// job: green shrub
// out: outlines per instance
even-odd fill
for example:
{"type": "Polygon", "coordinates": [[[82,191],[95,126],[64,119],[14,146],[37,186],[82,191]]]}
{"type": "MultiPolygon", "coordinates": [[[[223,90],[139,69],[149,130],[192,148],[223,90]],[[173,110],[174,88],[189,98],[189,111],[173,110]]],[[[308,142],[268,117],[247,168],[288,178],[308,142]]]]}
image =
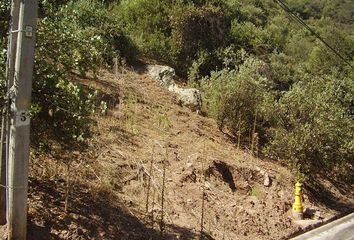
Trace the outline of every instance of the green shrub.
{"type": "MultiPolygon", "coordinates": [[[[33,104],[39,106],[33,120],[34,125],[49,124],[50,127],[55,129],[52,137],[61,142],[63,147],[74,147],[79,140],[83,140],[87,136],[90,121],[89,117],[95,107],[93,105],[94,99],[93,93],[89,94],[85,94],[83,88],[69,79],[72,72],[78,70],[83,74],[90,70],[96,73],[98,68],[103,61],[99,51],[94,45],[92,39],[83,38],[84,34],[81,29],[73,23],[64,18],[59,14],[63,13],[58,11],[57,15],[41,19],[38,23],[37,42],[35,58],[35,67],[33,89],[33,104]]],[[[43,128],[39,128],[34,132],[39,136],[46,133],[42,133],[43,128]]]]}
{"type": "Polygon", "coordinates": [[[7,49],[6,51],[7,45],[7,38],[6,40],[9,24],[8,26],[9,14],[9,5],[8,1],[0,1],[0,87],[1,91],[0,95],[1,99],[4,95],[3,89],[5,85],[5,69],[6,59],[7,49]]]}
{"type": "Polygon", "coordinates": [[[240,45],[240,46],[245,48],[248,49],[251,47],[251,41],[256,38],[260,31],[260,29],[256,27],[253,23],[249,22],[238,22],[237,20],[233,20],[231,28],[231,32],[230,33],[236,44],[240,45]]]}
{"type": "MultiPolygon", "coordinates": [[[[33,143],[37,143],[41,139],[53,138],[59,141],[63,147],[72,148],[83,146],[81,142],[89,136],[89,129],[92,121],[90,117],[97,107],[96,98],[98,93],[91,89],[77,84],[73,79],[76,73],[83,75],[90,71],[96,76],[99,67],[111,64],[112,58],[118,56],[133,58],[135,53],[134,48],[123,34],[116,22],[110,16],[106,6],[99,1],[92,0],[64,1],[50,1],[42,0],[40,5],[36,46],[33,88],[33,105],[32,109],[34,113],[32,126],[34,134],[33,143]]],[[[1,84],[4,85],[4,78],[6,54],[6,44],[9,10],[8,1],[0,1],[0,8],[0,56],[1,84]]]]}
{"type": "MultiPolygon", "coordinates": [[[[216,2],[212,5],[208,3],[193,3],[190,1],[180,2],[156,0],[134,0],[130,1],[122,1],[116,4],[111,11],[121,25],[125,32],[139,49],[143,56],[162,61],[174,67],[179,74],[186,76],[188,69],[197,56],[204,52],[214,55],[216,50],[220,47],[226,46],[228,39],[227,35],[228,31],[228,18],[216,2]]],[[[208,68],[209,72],[215,68],[208,68]]],[[[217,65],[217,63],[211,63],[211,65],[217,65]]]]}
{"type": "Polygon", "coordinates": [[[271,76],[277,95],[278,98],[280,98],[284,92],[288,91],[296,79],[295,76],[295,72],[296,72],[294,68],[295,64],[295,62],[293,58],[283,53],[273,53],[269,58],[270,65],[271,71],[271,76]]]}
{"type": "Polygon", "coordinates": [[[217,71],[220,69],[227,68],[228,70],[237,69],[243,63],[245,59],[247,54],[244,49],[238,50],[235,45],[231,45],[224,48],[219,48],[212,52],[209,52],[205,50],[198,53],[196,59],[192,62],[191,66],[188,71],[188,82],[190,86],[196,87],[200,87],[200,81],[205,77],[210,76],[211,71],[217,71]]]}
{"type": "Polygon", "coordinates": [[[9,7],[9,1],[0,0],[0,36],[1,38],[5,38],[7,36],[8,30],[8,21],[10,16],[9,7]]]}
{"type": "MultiPolygon", "coordinates": [[[[171,14],[172,38],[173,42],[172,55],[175,56],[175,65],[180,73],[184,75],[192,64],[199,54],[210,54],[210,57],[214,55],[216,50],[227,45],[228,41],[228,24],[226,15],[221,8],[210,5],[200,7],[196,7],[192,5],[185,6],[176,6],[172,9],[171,14]]],[[[213,62],[209,60],[209,65],[214,66],[205,70],[209,71],[214,70],[218,63],[218,61],[213,62]]],[[[213,57],[208,59],[212,60],[213,57]]]]}
{"type": "Polygon", "coordinates": [[[161,0],[122,0],[115,5],[111,11],[116,20],[127,35],[131,38],[134,43],[144,55],[153,58],[163,60],[170,60],[170,41],[171,29],[169,23],[168,12],[171,1],[161,0]]]}
{"type": "MultiPolygon", "coordinates": [[[[350,69],[345,62],[341,60],[338,56],[327,48],[324,48],[322,43],[313,47],[307,57],[306,66],[307,70],[313,73],[320,74],[331,74],[334,69],[343,73],[343,74],[347,73],[350,69]]],[[[334,23],[329,19],[322,19],[318,21],[317,20],[316,25],[320,25],[320,33],[322,37],[342,55],[345,60],[349,61],[353,60],[354,53],[354,33],[347,33],[339,30],[339,25],[334,23]]]]}
{"type": "Polygon", "coordinates": [[[349,79],[341,79],[331,76],[324,77],[308,76],[303,76],[302,80],[294,84],[291,90],[285,93],[277,105],[278,110],[277,123],[271,131],[272,140],[267,146],[266,151],[270,157],[288,160],[292,166],[300,172],[305,174],[328,170],[332,170],[335,166],[343,166],[343,164],[351,164],[354,157],[354,143],[352,134],[354,130],[352,102],[354,98],[354,83],[349,79]]]}
{"type": "Polygon", "coordinates": [[[263,62],[253,57],[247,57],[242,65],[237,69],[232,69],[224,68],[223,70],[212,72],[210,77],[203,79],[201,86],[203,94],[203,110],[213,117],[217,119],[219,127],[227,126],[234,135],[239,134],[246,136],[253,128],[255,119],[258,118],[256,123],[258,132],[263,132],[263,126],[268,109],[272,104],[273,99],[272,90],[272,82],[262,75],[263,62]]]}
{"type": "Polygon", "coordinates": [[[34,131],[38,139],[44,135],[52,134],[51,137],[59,141],[63,147],[70,148],[83,146],[82,141],[89,137],[91,121],[90,117],[96,108],[96,98],[98,93],[93,90],[75,83],[73,79],[78,70],[82,76],[90,71],[96,75],[100,66],[107,66],[114,56],[120,55],[122,34],[115,22],[110,20],[106,7],[97,1],[81,1],[72,1],[65,5],[54,7],[47,2],[43,2],[43,18],[39,18],[38,25],[37,42],[35,58],[35,67],[33,103],[36,107],[38,114],[34,116],[33,123],[34,131]],[[49,125],[43,129],[42,125],[49,125]],[[47,129],[56,129],[48,132],[47,129]]]}

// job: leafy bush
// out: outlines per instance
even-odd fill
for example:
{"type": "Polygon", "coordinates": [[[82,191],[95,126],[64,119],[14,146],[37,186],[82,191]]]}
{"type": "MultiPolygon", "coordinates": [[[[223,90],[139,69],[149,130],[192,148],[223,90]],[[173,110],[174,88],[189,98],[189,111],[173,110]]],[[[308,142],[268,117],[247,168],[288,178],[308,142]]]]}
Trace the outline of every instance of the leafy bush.
{"type": "Polygon", "coordinates": [[[205,5],[200,2],[196,3],[188,1],[182,2],[155,0],[135,0],[131,1],[122,1],[116,4],[111,12],[120,23],[125,32],[134,42],[144,56],[166,62],[175,67],[177,72],[185,76],[194,59],[203,51],[213,54],[219,47],[226,46],[227,40],[228,26],[227,17],[220,7],[205,3],[205,5]]]}
{"type": "MultiPolygon", "coordinates": [[[[209,5],[201,7],[196,7],[192,5],[188,5],[186,6],[176,6],[172,9],[170,18],[172,27],[173,53],[175,64],[180,73],[185,73],[191,65],[194,59],[202,52],[213,55],[218,48],[226,46],[228,39],[228,25],[226,16],[220,8],[209,5]]],[[[210,64],[215,66],[219,63],[210,61],[210,64]]],[[[207,69],[209,72],[216,67],[207,69]]]]}
{"type": "MultiPolygon", "coordinates": [[[[328,169],[332,169],[339,163],[347,163],[351,156],[353,141],[349,139],[349,135],[353,130],[349,120],[353,115],[353,103],[349,104],[353,86],[347,82],[354,76],[353,71],[341,61],[311,34],[298,24],[273,2],[254,0],[194,0],[172,1],[123,0],[116,4],[114,13],[124,26],[124,32],[130,36],[144,55],[168,63],[176,68],[177,73],[184,76],[188,73],[189,84],[202,89],[203,99],[203,109],[208,115],[217,119],[220,127],[226,126],[234,134],[241,135],[247,139],[251,132],[256,131],[269,156],[281,159],[288,159],[294,167],[303,173],[313,172],[319,164],[328,169]],[[326,96],[321,103],[320,99],[321,93],[326,96]]],[[[349,0],[323,1],[296,1],[290,0],[289,6],[302,17],[336,49],[353,62],[353,40],[351,15],[349,10],[344,7],[353,5],[349,0]]]]}
{"type": "Polygon", "coordinates": [[[343,165],[344,164],[351,164],[354,157],[354,143],[352,134],[354,130],[352,102],[354,98],[354,83],[349,79],[338,79],[332,76],[323,77],[303,76],[302,80],[293,85],[292,89],[283,95],[277,106],[279,115],[277,115],[278,122],[271,131],[272,140],[267,147],[268,156],[289,160],[290,164],[303,173],[313,173],[343,165]]]}
{"type": "MultiPolygon", "coordinates": [[[[320,31],[321,36],[332,46],[348,61],[352,60],[352,56],[354,56],[354,35],[352,32],[348,34],[348,33],[339,30],[339,25],[334,23],[329,19],[322,19],[316,22],[316,24],[321,26],[320,31]]],[[[307,58],[307,69],[313,73],[322,74],[331,74],[334,68],[335,69],[344,73],[347,73],[350,68],[348,68],[347,64],[340,60],[339,57],[327,48],[324,48],[322,43],[313,47],[307,58]]]]}
{"type": "Polygon", "coordinates": [[[91,122],[90,117],[97,107],[96,97],[98,93],[91,89],[80,85],[74,81],[77,70],[82,76],[90,71],[96,76],[99,67],[109,65],[113,57],[119,56],[126,50],[125,39],[115,21],[111,20],[105,5],[93,0],[88,1],[80,0],[61,5],[42,1],[42,16],[38,23],[37,44],[35,58],[35,67],[33,103],[38,114],[34,116],[33,125],[37,137],[50,134],[52,138],[60,142],[63,147],[70,148],[81,147],[83,142],[89,135],[89,130],[91,122]],[[49,127],[42,128],[43,124],[49,127]],[[53,128],[55,131],[46,131],[53,128]]]}
{"type": "MultiPolygon", "coordinates": [[[[3,89],[5,81],[5,72],[6,52],[6,45],[7,41],[6,40],[8,27],[9,11],[9,5],[8,1],[0,1],[0,88],[3,89]]],[[[3,95],[3,91],[1,91],[0,97],[4,96],[3,95]]]]}
{"type": "MultiPolygon", "coordinates": [[[[89,128],[91,123],[90,116],[96,109],[96,98],[98,93],[91,89],[82,86],[74,81],[76,73],[83,75],[90,71],[96,76],[99,67],[110,65],[113,57],[120,56],[132,59],[135,53],[134,48],[123,34],[116,22],[110,16],[106,6],[99,1],[93,0],[87,1],[83,0],[73,1],[52,1],[42,0],[40,4],[35,59],[35,66],[33,88],[33,105],[32,110],[36,113],[33,118],[34,142],[42,139],[53,138],[59,141],[63,147],[71,148],[82,146],[82,141],[89,136],[89,128]]],[[[6,42],[9,11],[8,1],[0,1],[0,24],[1,72],[4,73],[6,49],[6,42]]],[[[3,84],[3,74],[1,74],[3,84]]]]}
{"type": "Polygon", "coordinates": [[[169,51],[170,53],[170,41],[171,29],[169,24],[168,11],[171,1],[159,0],[122,0],[116,4],[111,12],[124,31],[139,48],[140,51],[145,55],[156,59],[165,60],[170,60],[169,51]]]}
{"type": "MultiPolygon", "coordinates": [[[[109,66],[113,57],[120,56],[132,60],[139,51],[143,56],[164,62],[175,67],[177,72],[184,77],[188,73],[189,83],[201,89],[203,94],[203,109],[208,115],[217,119],[220,127],[226,126],[231,132],[247,139],[251,132],[256,131],[269,157],[281,159],[288,159],[294,167],[303,173],[314,172],[319,165],[323,169],[332,169],[339,165],[348,164],[353,157],[353,140],[349,137],[353,130],[353,85],[350,80],[354,77],[354,71],[324,46],[310,33],[297,24],[273,2],[256,0],[185,0],[181,1],[165,0],[122,0],[118,1],[78,0],[53,1],[41,0],[37,47],[34,92],[34,108],[37,112],[33,126],[41,133],[39,122],[55,129],[59,140],[68,147],[88,135],[90,115],[95,108],[95,92],[72,81],[78,71],[82,76],[90,71],[96,74],[100,66],[109,66]]],[[[301,1],[288,0],[291,8],[301,16],[337,50],[353,64],[353,47],[351,0],[301,1]]],[[[8,1],[0,1],[0,69],[4,72],[6,53],[6,35],[8,13],[8,1]]]]}
{"type": "Polygon", "coordinates": [[[8,21],[10,16],[9,15],[9,1],[0,0],[0,34],[1,38],[3,38],[7,35],[8,25],[8,21]]]}
{"type": "MultiPolygon", "coordinates": [[[[87,30],[78,25],[78,22],[71,21],[75,16],[75,7],[70,9],[68,6],[63,6],[55,13],[51,12],[49,16],[42,19],[38,22],[37,42],[35,58],[35,66],[33,92],[33,105],[37,107],[37,115],[34,116],[34,129],[37,125],[48,124],[56,130],[52,132],[53,138],[61,142],[63,147],[75,147],[88,136],[88,130],[90,122],[90,116],[95,108],[94,103],[95,95],[92,90],[85,90],[79,85],[72,81],[70,75],[77,70],[83,75],[90,70],[96,73],[99,66],[104,63],[103,55],[100,51],[99,47],[103,45],[102,37],[91,32],[91,37],[88,37],[87,30]]],[[[39,136],[46,133],[42,132],[42,128],[38,128],[35,132],[39,136]]]]}
{"type": "Polygon", "coordinates": [[[232,69],[224,68],[223,70],[212,72],[211,76],[203,79],[201,85],[203,92],[203,109],[211,116],[217,119],[220,127],[226,126],[234,134],[239,134],[246,136],[252,130],[256,118],[257,131],[262,132],[266,114],[273,100],[272,89],[272,84],[262,73],[262,68],[264,68],[264,62],[252,57],[246,57],[242,65],[237,69],[232,69]]]}
{"type": "Polygon", "coordinates": [[[241,136],[253,143],[253,130],[257,135],[264,152],[268,157],[287,161],[297,172],[305,175],[317,172],[319,168],[323,171],[331,170],[352,164],[352,160],[354,156],[354,143],[352,135],[354,129],[353,112],[354,85],[350,78],[343,78],[341,73],[321,77],[299,71],[294,72],[290,67],[284,66],[278,61],[292,63],[285,54],[274,54],[269,65],[253,57],[248,56],[245,52],[239,52],[233,59],[238,63],[236,68],[225,67],[221,70],[212,72],[210,77],[203,78],[200,85],[203,95],[203,109],[208,115],[217,119],[219,127],[227,127],[233,135],[241,136]]]}

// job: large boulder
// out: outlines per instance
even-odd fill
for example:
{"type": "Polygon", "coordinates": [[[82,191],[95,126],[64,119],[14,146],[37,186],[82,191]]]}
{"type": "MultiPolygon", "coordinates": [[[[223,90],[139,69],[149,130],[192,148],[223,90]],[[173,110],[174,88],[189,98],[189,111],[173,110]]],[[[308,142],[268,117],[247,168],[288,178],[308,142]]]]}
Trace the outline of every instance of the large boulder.
{"type": "Polygon", "coordinates": [[[201,108],[201,95],[199,90],[195,88],[186,88],[186,89],[178,87],[176,84],[173,84],[169,86],[168,90],[177,94],[177,99],[179,104],[183,106],[185,106],[193,110],[194,111],[199,111],[201,108]]]}
{"type": "Polygon", "coordinates": [[[173,85],[173,80],[175,76],[175,70],[172,68],[168,66],[156,65],[148,65],[147,68],[148,74],[154,79],[158,81],[159,81],[160,84],[168,88],[172,83],[173,85]]]}
{"type": "Polygon", "coordinates": [[[194,88],[188,88],[184,89],[177,86],[174,81],[175,75],[175,70],[169,66],[155,65],[148,65],[147,68],[148,73],[153,79],[157,80],[160,84],[166,88],[171,92],[177,94],[177,99],[179,104],[187,107],[195,111],[199,111],[201,107],[201,95],[198,89],[194,88]]]}

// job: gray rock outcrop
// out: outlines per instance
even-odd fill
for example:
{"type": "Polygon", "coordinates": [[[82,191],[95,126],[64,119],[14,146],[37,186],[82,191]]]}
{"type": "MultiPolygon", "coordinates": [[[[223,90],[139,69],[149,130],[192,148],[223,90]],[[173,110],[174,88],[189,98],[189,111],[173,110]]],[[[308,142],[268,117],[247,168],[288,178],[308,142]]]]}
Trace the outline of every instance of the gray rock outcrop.
{"type": "Polygon", "coordinates": [[[176,84],[173,84],[169,86],[168,90],[177,94],[177,99],[179,104],[183,106],[185,106],[193,110],[193,111],[197,111],[200,110],[201,106],[201,96],[199,90],[195,88],[186,88],[186,89],[178,87],[176,84]]]}
{"type": "Polygon", "coordinates": [[[175,76],[175,70],[168,66],[154,65],[147,66],[148,73],[151,77],[159,82],[163,86],[168,89],[168,91],[175,93],[177,96],[177,100],[180,105],[185,106],[195,111],[199,111],[201,107],[201,95],[198,89],[194,88],[182,88],[177,85],[174,80],[175,76]]]}
{"type": "Polygon", "coordinates": [[[174,83],[175,71],[174,69],[168,66],[156,65],[148,65],[147,68],[148,74],[154,79],[158,81],[159,81],[160,84],[168,88],[170,85],[174,83]]]}

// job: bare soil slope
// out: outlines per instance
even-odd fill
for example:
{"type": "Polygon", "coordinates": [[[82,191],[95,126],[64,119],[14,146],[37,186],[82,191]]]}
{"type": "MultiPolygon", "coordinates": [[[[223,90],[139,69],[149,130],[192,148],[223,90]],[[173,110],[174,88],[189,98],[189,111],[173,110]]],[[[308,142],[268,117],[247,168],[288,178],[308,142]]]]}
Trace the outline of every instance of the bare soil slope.
{"type": "MultiPolygon", "coordinates": [[[[97,125],[93,129],[94,135],[86,152],[60,153],[60,147],[50,155],[36,155],[33,161],[30,180],[29,213],[29,239],[157,239],[161,237],[160,229],[164,230],[162,235],[163,239],[199,239],[202,227],[205,239],[281,239],[298,230],[289,215],[293,198],[293,178],[289,170],[277,163],[256,158],[244,150],[238,149],[228,136],[219,131],[214,120],[206,118],[176,104],[175,97],[156,82],[143,73],[127,71],[116,76],[104,70],[99,80],[85,79],[79,82],[105,91],[113,100],[107,115],[96,117],[97,125]],[[266,172],[270,178],[270,186],[264,186],[264,176],[266,172]],[[74,160],[70,166],[61,163],[61,158],[74,160]],[[67,214],[65,210],[65,192],[69,192],[67,214]],[[119,95],[119,103],[115,107],[113,96],[119,95]]],[[[322,218],[329,218],[338,212],[350,209],[353,205],[353,191],[342,192],[332,183],[328,182],[329,194],[342,203],[333,207],[322,203],[313,191],[305,194],[305,206],[320,210],[322,218]]]]}

